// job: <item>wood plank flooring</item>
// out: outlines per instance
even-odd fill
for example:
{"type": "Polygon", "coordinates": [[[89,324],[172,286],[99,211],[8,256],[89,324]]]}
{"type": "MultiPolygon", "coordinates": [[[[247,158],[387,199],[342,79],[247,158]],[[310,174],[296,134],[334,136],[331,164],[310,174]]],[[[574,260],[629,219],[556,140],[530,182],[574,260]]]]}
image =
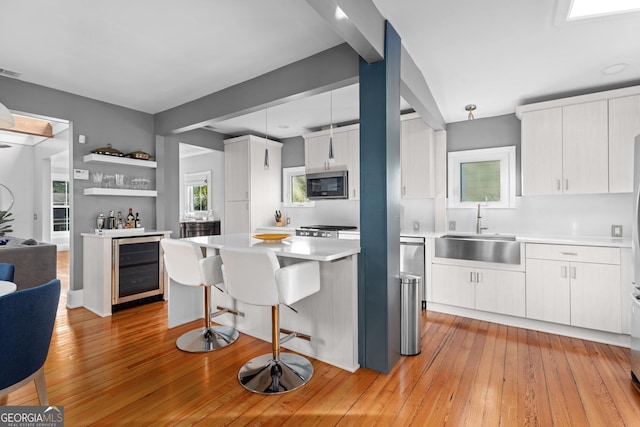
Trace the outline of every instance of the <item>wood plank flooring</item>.
{"type": "MultiPolygon", "coordinates": [[[[263,396],[247,392],[236,382],[237,371],[243,363],[253,357],[270,351],[270,344],[242,334],[236,343],[223,350],[207,354],[191,354],[178,351],[174,341],[183,333],[201,325],[197,322],[168,330],[166,303],[160,302],[125,310],[103,319],[82,308],[68,310],[61,301],[51,347],[45,367],[50,403],[64,406],[67,426],[104,425],[126,425],[215,426],[219,425],[316,426],[519,426],[524,425],[557,426],[640,426],[640,395],[630,382],[628,349],[433,312],[422,313],[423,341],[421,355],[402,358],[388,376],[362,368],[353,374],[314,360],[315,373],[308,385],[291,393],[278,396],[263,396]]],[[[0,400],[4,405],[38,405],[35,386],[27,386],[0,400]]]]}

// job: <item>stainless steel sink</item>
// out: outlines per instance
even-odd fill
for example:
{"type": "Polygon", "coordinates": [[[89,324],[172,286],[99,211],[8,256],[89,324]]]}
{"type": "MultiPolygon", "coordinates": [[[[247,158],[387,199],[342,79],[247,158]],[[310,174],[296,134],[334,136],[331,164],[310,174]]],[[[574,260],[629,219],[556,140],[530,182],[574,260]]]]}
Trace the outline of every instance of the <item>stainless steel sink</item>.
{"type": "Polygon", "coordinates": [[[479,261],[512,264],[521,264],[521,243],[517,242],[515,236],[509,235],[486,235],[480,234],[460,235],[457,234],[453,235],[445,235],[435,239],[435,257],[448,258],[479,261]]]}

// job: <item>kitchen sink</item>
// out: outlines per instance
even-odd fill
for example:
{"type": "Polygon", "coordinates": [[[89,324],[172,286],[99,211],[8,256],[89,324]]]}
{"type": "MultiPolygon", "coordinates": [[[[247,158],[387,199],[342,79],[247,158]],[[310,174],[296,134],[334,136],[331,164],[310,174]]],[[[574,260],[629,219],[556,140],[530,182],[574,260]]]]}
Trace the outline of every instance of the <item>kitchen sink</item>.
{"type": "Polygon", "coordinates": [[[478,261],[511,264],[521,264],[521,243],[516,241],[515,236],[507,235],[472,234],[466,235],[454,234],[456,235],[445,235],[435,239],[435,256],[441,258],[447,258],[478,261]]]}

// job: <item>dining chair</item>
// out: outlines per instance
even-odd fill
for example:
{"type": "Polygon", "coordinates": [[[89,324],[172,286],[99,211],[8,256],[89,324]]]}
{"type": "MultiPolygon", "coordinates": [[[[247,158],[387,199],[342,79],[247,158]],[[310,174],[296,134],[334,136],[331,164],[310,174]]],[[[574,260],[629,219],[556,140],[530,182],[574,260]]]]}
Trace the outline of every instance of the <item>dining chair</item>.
{"type": "Polygon", "coordinates": [[[40,405],[48,406],[48,399],[45,378],[44,365],[49,349],[60,296],[60,282],[57,278],[47,283],[39,286],[22,290],[0,297],[0,397],[9,394],[34,380],[40,405]]]}

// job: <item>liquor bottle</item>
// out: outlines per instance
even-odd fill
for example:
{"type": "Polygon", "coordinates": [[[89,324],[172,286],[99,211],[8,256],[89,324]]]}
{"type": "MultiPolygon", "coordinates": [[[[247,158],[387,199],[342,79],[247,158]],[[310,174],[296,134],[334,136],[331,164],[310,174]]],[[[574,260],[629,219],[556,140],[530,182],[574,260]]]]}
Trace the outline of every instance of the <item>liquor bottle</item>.
{"type": "Polygon", "coordinates": [[[112,229],[116,228],[116,224],[115,220],[114,211],[110,209],[109,216],[107,223],[107,227],[108,229],[112,229]]]}
{"type": "Polygon", "coordinates": [[[124,227],[124,223],[121,211],[118,211],[117,220],[117,224],[116,228],[119,229],[123,229],[124,227]]]}
{"type": "Polygon", "coordinates": [[[97,227],[100,231],[101,230],[104,228],[105,224],[105,218],[103,214],[101,212],[98,216],[97,221],[97,227]]]}
{"type": "Polygon", "coordinates": [[[139,217],[139,213],[136,213],[135,220],[135,228],[140,228],[141,226],[140,218],[139,217]]]}
{"type": "Polygon", "coordinates": [[[135,218],[132,212],[132,208],[129,208],[129,212],[126,218],[126,228],[134,228],[135,226],[135,218]]]}

